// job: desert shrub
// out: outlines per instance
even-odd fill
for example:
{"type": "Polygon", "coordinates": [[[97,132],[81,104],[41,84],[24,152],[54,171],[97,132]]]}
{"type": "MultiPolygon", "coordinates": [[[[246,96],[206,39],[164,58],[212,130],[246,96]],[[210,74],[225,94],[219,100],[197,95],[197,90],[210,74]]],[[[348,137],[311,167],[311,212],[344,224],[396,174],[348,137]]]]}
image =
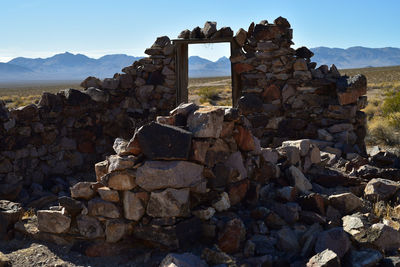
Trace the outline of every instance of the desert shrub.
{"type": "Polygon", "coordinates": [[[369,99],[368,104],[363,111],[366,113],[367,117],[369,120],[373,118],[375,116],[380,114],[380,109],[381,100],[378,99],[378,98],[374,98],[370,100],[369,99]]]}
{"type": "Polygon", "coordinates": [[[199,90],[198,94],[200,97],[200,102],[203,103],[214,101],[216,101],[220,99],[219,92],[216,87],[201,87],[199,90]]]}
{"type": "Polygon", "coordinates": [[[388,118],[380,117],[376,117],[368,122],[368,133],[365,141],[369,144],[385,144],[391,146],[400,145],[400,134],[392,125],[392,124],[388,118]]]}
{"type": "Polygon", "coordinates": [[[382,105],[382,112],[384,116],[389,116],[393,113],[400,112],[400,90],[395,90],[397,91],[388,91],[382,105]]]}

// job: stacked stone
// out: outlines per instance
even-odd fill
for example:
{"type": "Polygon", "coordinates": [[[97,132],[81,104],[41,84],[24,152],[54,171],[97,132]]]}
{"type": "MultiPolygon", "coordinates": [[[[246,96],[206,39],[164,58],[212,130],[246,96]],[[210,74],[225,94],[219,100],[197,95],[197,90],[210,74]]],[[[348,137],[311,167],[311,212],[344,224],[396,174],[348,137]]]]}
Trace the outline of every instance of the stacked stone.
{"type": "MultiPolygon", "coordinates": [[[[243,116],[239,116],[238,109],[226,109],[215,107],[198,107],[193,104],[183,104],[171,112],[170,116],[157,117],[157,121],[141,126],[130,141],[118,138],[115,142],[114,147],[116,154],[95,165],[97,182],[79,182],[71,188],[71,198],[63,197],[59,199],[60,206],[38,212],[39,227],[40,231],[58,234],[65,233],[71,234],[79,232],[82,237],[90,239],[102,238],[109,242],[116,242],[133,233],[136,238],[145,240],[174,249],[183,246],[195,238],[207,237],[212,239],[216,238],[218,221],[214,216],[242,203],[256,205],[259,199],[260,189],[272,180],[278,179],[283,171],[288,173],[289,181],[292,186],[289,191],[307,192],[313,187],[303,173],[320,162],[319,149],[308,140],[287,141],[278,149],[261,149],[259,142],[243,124],[243,116]],[[283,164],[278,168],[278,161],[283,164]]],[[[235,248],[227,247],[226,251],[237,250],[241,242],[236,240],[234,244],[235,248]]],[[[223,249],[232,244],[220,237],[223,249]]],[[[240,220],[231,223],[242,225],[240,220]]],[[[227,234],[219,233],[222,237],[227,234]]]]}
{"type": "Polygon", "coordinates": [[[242,88],[242,97],[238,103],[241,114],[245,115],[251,124],[253,133],[260,139],[263,146],[279,146],[282,141],[303,138],[316,139],[326,141],[321,148],[328,147],[328,151],[365,153],[365,115],[360,109],[364,108],[366,103],[366,79],[362,74],[351,78],[341,76],[334,64],[329,68],[325,65],[316,68],[316,63],[309,60],[314,54],[304,46],[295,50],[290,47],[292,43],[292,30],[289,23],[286,19],[279,17],[271,24],[266,21],[256,24],[252,23],[247,31],[239,29],[234,38],[239,48],[231,53],[231,61],[234,65],[234,70],[240,77],[242,88]]]}
{"type": "Polygon", "coordinates": [[[217,22],[215,22],[207,21],[204,26],[205,27],[201,28],[198,26],[196,27],[191,31],[187,29],[182,31],[179,35],[178,38],[187,39],[209,39],[211,40],[220,38],[224,38],[233,37],[233,32],[230,27],[223,27],[218,30],[217,29],[217,22]]]}
{"type": "MultiPolygon", "coordinates": [[[[77,241],[83,239],[110,242],[117,242],[124,239],[144,240],[149,244],[172,250],[181,249],[187,250],[192,245],[204,246],[202,257],[210,266],[234,261],[245,264],[264,264],[277,265],[294,264],[314,266],[324,262],[356,263],[361,258],[372,265],[381,261],[385,255],[398,255],[393,251],[400,246],[400,235],[397,224],[399,182],[378,178],[372,179],[367,183],[362,177],[378,175],[372,171],[365,172],[368,160],[354,154],[346,160],[328,152],[321,152],[316,141],[308,139],[285,141],[278,148],[262,148],[259,141],[248,128],[246,118],[235,108],[199,107],[193,104],[182,104],[167,116],[157,117],[157,122],[152,122],[139,128],[131,140],[116,139],[114,145],[115,154],[96,164],[97,182],[80,182],[71,188],[71,198],[63,197],[59,199],[59,206],[38,212],[38,227],[41,232],[57,236],[50,239],[57,240],[72,238],[77,241]],[[397,205],[387,218],[389,203],[397,205]],[[373,215],[371,206],[378,201],[378,205],[373,215]],[[215,244],[219,249],[210,249],[206,244],[215,244]]],[[[382,162],[383,151],[377,151],[370,161],[382,162]]]]}
{"type": "Polygon", "coordinates": [[[44,93],[38,104],[33,104],[9,111],[1,101],[0,110],[0,198],[13,200],[17,198],[27,203],[41,198],[48,197],[48,191],[54,196],[68,195],[68,181],[61,181],[66,178],[78,178],[73,176],[92,170],[91,166],[96,162],[111,154],[113,141],[118,137],[129,138],[136,127],[155,119],[157,115],[167,114],[176,104],[174,61],[174,48],[168,37],[161,37],[145,52],[151,56],[141,59],[130,66],[123,69],[125,73],[101,80],[91,76],[81,83],[84,91],[72,89],[63,90],[56,94],[44,93]],[[48,178],[57,178],[59,182],[53,182],[48,178]],[[42,188],[42,184],[46,184],[49,188],[42,188]]]}

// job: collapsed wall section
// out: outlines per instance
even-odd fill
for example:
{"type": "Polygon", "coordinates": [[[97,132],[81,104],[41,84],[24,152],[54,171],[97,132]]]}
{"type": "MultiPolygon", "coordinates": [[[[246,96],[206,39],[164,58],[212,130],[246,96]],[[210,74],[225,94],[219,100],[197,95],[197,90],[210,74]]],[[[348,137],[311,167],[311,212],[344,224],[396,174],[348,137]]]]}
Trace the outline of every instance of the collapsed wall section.
{"type": "MultiPolygon", "coordinates": [[[[151,56],[135,61],[132,66],[124,68],[122,74],[115,74],[113,78],[107,78],[101,81],[91,76],[82,82],[83,91],[72,89],[63,90],[56,94],[44,93],[38,104],[33,104],[13,110],[8,110],[2,102],[0,106],[0,199],[14,199],[18,197],[28,202],[43,195],[34,193],[35,189],[30,188],[33,183],[37,187],[45,186],[44,191],[50,191],[54,186],[58,186],[63,179],[53,179],[57,177],[63,178],[80,174],[88,179],[86,172],[93,172],[93,164],[112,153],[112,145],[116,137],[130,138],[135,128],[155,119],[157,115],[167,114],[176,104],[174,61],[174,48],[168,37],[161,37],[145,52],[151,56]]],[[[68,194],[68,183],[64,181],[64,187],[52,190],[56,194],[68,194]]]]}

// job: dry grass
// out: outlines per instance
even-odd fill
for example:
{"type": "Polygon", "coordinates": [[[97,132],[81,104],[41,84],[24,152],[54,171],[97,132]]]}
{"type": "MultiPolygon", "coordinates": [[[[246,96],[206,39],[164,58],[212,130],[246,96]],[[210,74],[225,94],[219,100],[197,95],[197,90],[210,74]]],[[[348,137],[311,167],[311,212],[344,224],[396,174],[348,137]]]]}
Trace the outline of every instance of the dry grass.
{"type": "Polygon", "coordinates": [[[198,104],[204,105],[225,106],[232,106],[232,100],[231,77],[212,77],[210,78],[193,78],[189,79],[189,84],[188,88],[189,94],[189,101],[198,104]]]}
{"type": "Polygon", "coordinates": [[[400,66],[394,66],[390,67],[384,67],[340,70],[341,74],[351,76],[360,73],[364,74],[367,78],[368,84],[367,92],[368,100],[368,105],[363,111],[366,113],[368,121],[368,131],[366,139],[366,144],[371,145],[396,146],[400,146],[400,66]]]}
{"type": "Polygon", "coordinates": [[[72,88],[78,89],[82,89],[79,84],[79,82],[74,82],[57,81],[53,82],[32,82],[32,84],[20,83],[4,83],[0,84],[0,100],[3,100],[9,108],[14,108],[38,102],[43,92],[56,93],[63,89],[72,88]]]}

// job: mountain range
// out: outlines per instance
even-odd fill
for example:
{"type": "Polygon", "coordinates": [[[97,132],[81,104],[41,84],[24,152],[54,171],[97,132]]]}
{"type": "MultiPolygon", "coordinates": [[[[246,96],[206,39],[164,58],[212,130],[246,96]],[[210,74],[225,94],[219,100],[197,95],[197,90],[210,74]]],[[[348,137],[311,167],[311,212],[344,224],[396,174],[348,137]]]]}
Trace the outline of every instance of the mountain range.
{"type": "MultiPolygon", "coordinates": [[[[6,63],[0,63],[0,81],[56,80],[78,80],[83,79],[88,76],[95,76],[101,78],[112,77],[114,73],[120,72],[123,67],[130,65],[142,57],[137,57],[121,54],[106,55],[98,59],[91,58],[81,54],[74,54],[67,52],[47,58],[30,58],[18,57],[13,59],[6,63]]],[[[329,65],[333,63],[340,69],[347,68],[355,68],[387,66],[400,65],[400,48],[369,48],[357,46],[345,49],[337,48],[319,47],[310,49],[316,55],[311,59],[320,65],[325,64],[329,65]]],[[[191,56],[189,59],[189,77],[198,77],[225,76],[230,75],[230,60],[226,57],[221,57],[215,62],[196,56],[191,56]]]]}

